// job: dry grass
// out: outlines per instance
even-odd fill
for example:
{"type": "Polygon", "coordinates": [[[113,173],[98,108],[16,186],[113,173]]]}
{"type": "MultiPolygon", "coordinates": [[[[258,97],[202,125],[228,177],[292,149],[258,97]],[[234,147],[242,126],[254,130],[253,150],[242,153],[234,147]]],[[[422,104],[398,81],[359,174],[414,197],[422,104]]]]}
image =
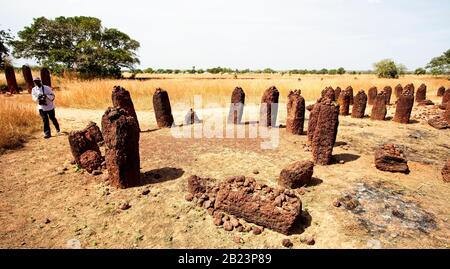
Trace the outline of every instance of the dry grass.
{"type": "Polygon", "coordinates": [[[0,96],[0,151],[7,149],[11,149],[20,146],[30,134],[38,130],[40,125],[40,119],[34,106],[6,99],[7,97],[0,96]]]}
{"type": "Polygon", "coordinates": [[[236,79],[231,75],[218,75],[214,77],[210,75],[170,75],[160,76],[156,79],[143,81],[131,80],[99,80],[85,81],[73,79],[60,81],[60,92],[57,99],[57,104],[61,106],[80,108],[107,108],[111,103],[111,91],[114,85],[120,85],[130,91],[137,110],[152,110],[152,95],[155,88],[160,87],[168,91],[172,103],[185,103],[192,104],[194,95],[201,95],[204,104],[216,103],[221,106],[227,106],[232,90],[237,86],[242,87],[246,94],[246,103],[258,104],[264,90],[274,84],[279,90],[281,96],[280,101],[284,103],[289,90],[301,88],[303,97],[309,102],[318,98],[323,88],[329,86],[345,88],[350,85],[356,90],[363,89],[367,91],[372,85],[381,88],[388,85],[394,87],[398,84],[414,83],[416,87],[422,83],[428,85],[429,93],[434,95],[438,87],[443,86],[449,87],[450,83],[447,79],[428,76],[405,76],[399,79],[380,79],[373,75],[344,75],[340,76],[318,75],[291,76],[287,75],[278,75],[246,75],[240,76],[236,79]]]}
{"type": "MultiPolygon", "coordinates": [[[[238,85],[246,91],[246,104],[258,104],[264,89],[274,85],[280,90],[280,102],[285,103],[289,90],[301,89],[303,97],[309,102],[319,98],[321,90],[328,86],[344,88],[351,85],[355,91],[362,89],[367,90],[373,86],[380,88],[388,85],[394,87],[398,84],[414,83],[418,87],[422,82],[427,85],[430,96],[435,94],[437,88],[441,86],[450,87],[450,81],[445,78],[438,78],[430,76],[420,76],[410,75],[404,76],[399,79],[381,79],[373,75],[316,75],[262,74],[239,74],[236,79],[234,74],[193,74],[140,74],[136,77],[152,78],[144,81],[134,80],[114,80],[110,79],[82,80],[71,77],[65,78],[53,77],[53,85],[57,91],[57,97],[56,102],[58,106],[78,108],[103,109],[111,105],[111,91],[114,85],[119,85],[130,91],[137,110],[152,110],[152,96],[154,89],[160,87],[168,91],[172,104],[181,103],[192,106],[194,95],[200,95],[204,104],[224,106],[228,104],[232,90],[238,85]]],[[[23,80],[22,75],[18,72],[16,76],[20,84],[23,80]]],[[[0,85],[5,83],[4,74],[0,74],[0,85]]]]}

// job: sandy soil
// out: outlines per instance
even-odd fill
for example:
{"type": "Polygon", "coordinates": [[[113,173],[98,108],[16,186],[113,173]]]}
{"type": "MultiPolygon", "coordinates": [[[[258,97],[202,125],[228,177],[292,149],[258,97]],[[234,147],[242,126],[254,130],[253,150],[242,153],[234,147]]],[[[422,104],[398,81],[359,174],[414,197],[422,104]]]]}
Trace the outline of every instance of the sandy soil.
{"type": "MultiPolygon", "coordinates": [[[[450,130],[435,130],[420,119],[409,125],[402,125],[389,121],[376,121],[341,117],[336,147],[333,152],[338,163],[328,166],[315,166],[313,183],[301,197],[304,208],[313,220],[302,234],[287,236],[265,229],[261,236],[250,233],[227,232],[213,224],[212,218],[206,211],[185,200],[187,178],[192,174],[222,180],[229,176],[242,175],[253,177],[272,186],[276,186],[276,180],[282,168],[294,161],[311,158],[311,153],[303,148],[307,136],[288,135],[283,127],[278,129],[280,136],[279,146],[274,149],[260,149],[261,139],[207,139],[173,138],[170,129],[157,130],[153,112],[138,112],[142,132],[140,142],[141,166],[144,182],[142,186],[121,190],[109,186],[105,180],[107,175],[92,176],[70,164],[72,158],[66,135],[44,140],[39,132],[23,148],[0,155],[0,248],[66,248],[70,239],[80,240],[82,248],[282,248],[281,239],[290,238],[296,248],[450,248],[449,204],[450,186],[442,181],[440,173],[444,160],[450,157],[450,130]],[[373,154],[375,147],[388,141],[403,145],[408,156],[411,173],[407,175],[382,172],[373,166],[373,154]],[[359,212],[334,207],[332,202],[346,192],[355,194],[362,185],[375,187],[369,190],[361,201],[364,210],[359,212]],[[394,199],[415,218],[397,218],[383,208],[394,199]],[[316,243],[312,247],[300,242],[304,236],[313,236],[316,243]],[[119,210],[119,204],[126,201],[132,206],[127,210],[119,210]],[[243,243],[235,243],[235,235],[242,237],[243,243]],[[151,192],[147,195],[141,194],[147,188],[151,192]]],[[[65,132],[81,129],[91,120],[99,124],[103,111],[59,108],[56,113],[65,132]]],[[[228,109],[210,109],[203,112],[200,117],[208,121],[225,113],[228,109]]],[[[285,123],[285,105],[280,105],[279,123],[285,123]]],[[[183,121],[184,112],[174,112],[176,123],[183,121]]],[[[391,105],[388,116],[392,116],[395,107],[391,105]]],[[[257,120],[257,115],[250,115],[250,120],[257,120]]],[[[415,107],[414,114],[422,110],[415,107]]],[[[245,128],[252,128],[252,123],[245,128]]]]}

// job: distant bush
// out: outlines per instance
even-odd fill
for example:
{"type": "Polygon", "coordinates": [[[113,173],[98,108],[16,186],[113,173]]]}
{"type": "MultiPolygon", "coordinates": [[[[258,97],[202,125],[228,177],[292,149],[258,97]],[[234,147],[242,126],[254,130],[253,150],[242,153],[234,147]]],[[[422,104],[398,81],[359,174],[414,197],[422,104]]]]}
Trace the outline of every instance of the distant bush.
{"type": "Polygon", "coordinates": [[[414,72],[414,74],[419,75],[424,75],[426,74],[426,70],[423,68],[417,68],[414,72]]]}
{"type": "Polygon", "coordinates": [[[406,72],[406,68],[404,65],[400,64],[396,64],[393,60],[389,59],[384,59],[374,64],[375,73],[376,73],[378,77],[383,78],[398,78],[399,76],[400,75],[405,73],[406,72]]]}

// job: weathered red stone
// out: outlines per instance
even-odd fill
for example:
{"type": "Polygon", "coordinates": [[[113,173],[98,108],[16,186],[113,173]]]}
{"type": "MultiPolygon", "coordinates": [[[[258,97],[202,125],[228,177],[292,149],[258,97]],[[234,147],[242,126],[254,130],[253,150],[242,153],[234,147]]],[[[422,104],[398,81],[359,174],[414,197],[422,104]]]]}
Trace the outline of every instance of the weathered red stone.
{"type": "Polygon", "coordinates": [[[13,67],[9,65],[5,65],[5,75],[9,92],[12,94],[18,93],[19,91],[15,74],[15,71],[13,67]]]}
{"type": "Polygon", "coordinates": [[[317,106],[317,120],[312,139],[311,143],[312,149],[313,159],[314,163],[321,165],[326,165],[331,163],[333,149],[336,139],[339,122],[339,105],[328,99],[326,99],[316,104],[314,109],[315,111],[317,106]]]}
{"type": "Polygon", "coordinates": [[[398,84],[394,89],[396,98],[398,99],[401,96],[403,92],[403,88],[401,84],[398,84]]]}
{"type": "Polygon", "coordinates": [[[355,95],[354,99],[354,103],[352,107],[352,118],[363,118],[365,114],[365,111],[367,102],[367,98],[368,98],[364,91],[365,90],[361,90],[355,95]]]}
{"type": "Polygon", "coordinates": [[[427,88],[425,84],[421,84],[417,90],[415,98],[416,102],[421,102],[425,100],[426,100],[426,94],[427,88]]]}
{"type": "Polygon", "coordinates": [[[76,163],[80,164],[79,160],[81,155],[82,154],[87,151],[90,150],[96,151],[100,152],[100,151],[96,142],[86,137],[85,134],[84,130],[80,130],[82,131],[74,131],[70,132],[69,137],[68,135],[69,145],[70,145],[72,154],[76,163]]]}
{"type": "Polygon", "coordinates": [[[442,175],[443,181],[447,183],[450,183],[450,160],[447,160],[443,168],[442,169],[441,173],[442,175]]]}
{"type": "Polygon", "coordinates": [[[270,127],[268,126],[274,127],[276,126],[276,122],[278,110],[278,105],[279,93],[276,87],[272,86],[272,87],[268,88],[264,93],[261,100],[260,115],[260,119],[259,123],[260,125],[270,127]]]}
{"type": "Polygon", "coordinates": [[[385,120],[385,119],[387,112],[386,105],[386,101],[387,99],[385,94],[384,91],[381,91],[377,96],[374,102],[374,104],[372,108],[371,119],[374,120],[385,120]]]}
{"type": "Polygon", "coordinates": [[[100,129],[97,125],[96,123],[91,121],[91,122],[88,123],[87,127],[83,130],[84,132],[85,137],[90,140],[93,141],[98,144],[104,142],[104,139],[100,129]]]}
{"type": "Polygon", "coordinates": [[[432,118],[431,118],[427,121],[429,125],[437,129],[445,129],[450,128],[449,122],[444,118],[444,115],[439,115],[432,118]]]}
{"type": "Polygon", "coordinates": [[[319,114],[319,106],[316,106],[317,104],[321,102],[322,98],[321,98],[313,105],[309,115],[308,125],[307,136],[307,144],[311,144],[314,135],[314,131],[316,127],[317,123],[317,119],[319,114]]]}
{"type": "Polygon", "coordinates": [[[106,164],[108,171],[108,181],[114,186],[121,188],[126,188],[136,186],[138,186],[140,182],[140,167],[139,144],[140,133],[138,125],[135,118],[129,115],[123,108],[111,107],[107,109],[102,118],[102,131],[105,142],[106,152],[106,164]]]}
{"type": "Polygon", "coordinates": [[[353,92],[353,88],[350,86],[348,86],[345,91],[349,93],[350,97],[350,105],[353,105],[353,100],[354,102],[353,98],[354,98],[353,92]]]}
{"type": "Polygon", "coordinates": [[[27,87],[28,93],[31,93],[32,89],[34,86],[34,84],[31,70],[29,66],[27,65],[23,65],[22,68],[22,73],[27,87]]]}
{"type": "Polygon", "coordinates": [[[440,97],[444,95],[445,91],[445,87],[443,86],[442,86],[438,88],[437,92],[437,96],[440,97]]]}
{"type": "Polygon", "coordinates": [[[167,91],[164,90],[160,88],[157,88],[154,93],[153,98],[153,105],[155,113],[156,121],[159,128],[163,128],[165,127],[170,128],[174,122],[169,97],[167,91]]]}
{"type": "Polygon", "coordinates": [[[340,108],[339,114],[344,116],[349,115],[349,110],[350,102],[352,94],[350,91],[346,90],[345,91],[341,91],[338,101],[340,108]]]}
{"type": "Polygon", "coordinates": [[[241,123],[243,112],[245,101],[245,93],[241,87],[236,87],[233,91],[231,98],[231,102],[230,107],[228,118],[228,123],[239,124],[241,123]]]}
{"type": "Polygon", "coordinates": [[[130,116],[134,117],[139,128],[139,122],[137,116],[132,99],[131,98],[129,91],[120,86],[114,86],[113,90],[112,91],[112,103],[114,107],[116,107],[124,109],[128,114],[130,116]]]}
{"type": "Polygon", "coordinates": [[[375,152],[375,164],[376,168],[382,171],[393,172],[408,173],[409,169],[407,164],[407,160],[402,150],[397,146],[393,144],[385,144],[378,148],[375,152]]]}
{"type": "Polygon", "coordinates": [[[302,135],[304,127],[305,109],[305,101],[301,94],[301,90],[296,90],[294,91],[290,91],[289,96],[288,94],[287,112],[286,127],[286,131],[293,134],[302,135]]]}
{"type": "Polygon", "coordinates": [[[414,101],[414,86],[411,84],[407,84],[405,88],[402,93],[399,97],[397,101],[395,114],[393,120],[393,121],[406,124],[409,123],[410,118],[414,101]]]}
{"type": "Polygon", "coordinates": [[[104,160],[100,152],[92,150],[86,150],[80,157],[80,166],[88,172],[91,173],[95,170],[97,170],[102,164],[104,160]]]}
{"type": "Polygon", "coordinates": [[[368,103],[369,105],[373,105],[374,102],[376,98],[378,92],[377,91],[377,87],[371,87],[368,91],[368,103]]]}
{"type": "Polygon", "coordinates": [[[322,92],[321,94],[323,98],[332,100],[333,101],[337,100],[335,98],[335,92],[333,88],[331,87],[326,87],[322,92]]]}
{"type": "Polygon", "coordinates": [[[46,85],[50,87],[52,86],[51,79],[50,70],[49,72],[48,68],[43,67],[40,72],[41,77],[41,81],[43,85],[46,85]]]}
{"type": "Polygon", "coordinates": [[[294,188],[299,188],[310,183],[312,178],[313,173],[314,163],[310,161],[300,161],[293,163],[288,166],[282,170],[278,179],[278,184],[284,187],[294,188]]]}
{"type": "Polygon", "coordinates": [[[389,86],[385,86],[387,87],[384,87],[383,91],[385,94],[386,101],[386,105],[389,105],[390,103],[392,92],[392,88],[389,86]]]}
{"type": "Polygon", "coordinates": [[[341,92],[341,88],[340,87],[336,87],[335,92],[335,99],[333,100],[337,101],[339,98],[341,92]]]}
{"type": "Polygon", "coordinates": [[[244,220],[270,229],[285,234],[290,234],[294,233],[298,225],[301,221],[301,201],[293,192],[278,190],[257,184],[254,179],[246,178],[242,176],[238,176],[226,180],[220,184],[215,203],[215,210],[221,210],[244,220]]]}
{"type": "Polygon", "coordinates": [[[442,101],[441,104],[443,104],[443,105],[450,101],[450,88],[448,88],[444,93],[442,97],[442,101]]]}
{"type": "Polygon", "coordinates": [[[447,102],[446,107],[446,109],[443,116],[444,116],[444,118],[448,123],[450,126],[450,102],[447,102]]]}

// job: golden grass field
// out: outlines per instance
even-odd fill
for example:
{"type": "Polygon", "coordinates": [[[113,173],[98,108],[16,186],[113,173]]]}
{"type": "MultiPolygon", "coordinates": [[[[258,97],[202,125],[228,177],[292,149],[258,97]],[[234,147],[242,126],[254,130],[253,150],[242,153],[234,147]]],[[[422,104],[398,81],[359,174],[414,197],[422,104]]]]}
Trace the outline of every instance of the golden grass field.
{"type": "MultiPolygon", "coordinates": [[[[303,97],[308,101],[314,101],[319,97],[322,90],[328,86],[345,88],[351,84],[355,93],[361,89],[367,90],[373,86],[380,88],[387,86],[395,87],[399,83],[403,85],[413,83],[417,87],[422,83],[428,85],[428,94],[434,94],[439,86],[450,87],[450,80],[444,77],[423,76],[409,75],[403,76],[399,79],[381,79],[373,75],[315,75],[247,74],[238,75],[236,79],[233,74],[211,75],[213,74],[189,75],[185,74],[169,75],[142,74],[136,77],[147,77],[153,79],[144,81],[134,80],[116,80],[110,79],[82,80],[74,78],[63,78],[53,77],[53,85],[57,91],[57,97],[56,102],[57,106],[76,108],[102,109],[108,107],[111,102],[111,91],[114,85],[119,85],[130,91],[136,110],[152,110],[152,95],[155,89],[159,87],[167,90],[172,103],[187,103],[192,104],[194,95],[200,95],[204,103],[214,103],[225,107],[230,100],[231,93],[236,86],[242,87],[246,94],[246,104],[259,104],[261,96],[265,89],[273,85],[277,87],[280,92],[280,103],[285,103],[289,91],[295,89],[301,89],[303,97]]],[[[23,83],[22,74],[16,74],[18,84],[23,83]]],[[[1,74],[0,84],[5,84],[5,77],[1,74]]]]}

